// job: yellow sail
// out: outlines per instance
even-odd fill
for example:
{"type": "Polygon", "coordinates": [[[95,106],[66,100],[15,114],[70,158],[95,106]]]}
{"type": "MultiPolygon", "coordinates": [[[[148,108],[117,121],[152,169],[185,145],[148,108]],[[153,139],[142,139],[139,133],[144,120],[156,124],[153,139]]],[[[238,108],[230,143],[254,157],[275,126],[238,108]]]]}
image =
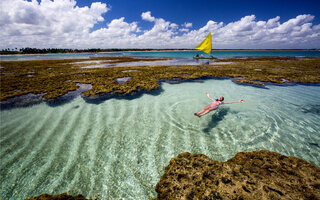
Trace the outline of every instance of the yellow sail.
{"type": "Polygon", "coordinates": [[[209,32],[208,36],[196,47],[195,48],[204,52],[209,55],[210,55],[211,51],[211,32],[209,32]]]}

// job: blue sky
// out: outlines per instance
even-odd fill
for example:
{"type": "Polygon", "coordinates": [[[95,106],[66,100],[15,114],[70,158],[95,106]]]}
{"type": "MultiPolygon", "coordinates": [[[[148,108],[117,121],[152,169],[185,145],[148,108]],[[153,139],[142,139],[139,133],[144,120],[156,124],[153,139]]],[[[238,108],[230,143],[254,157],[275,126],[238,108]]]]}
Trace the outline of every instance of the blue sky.
{"type": "Polygon", "coordinates": [[[218,1],[190,0],[94,0],[1,0],[0,5],[0,37],[4,39],[0,44],[0,48],[30,47],[43,48],[194,48],[210,31],[212,34],[213,48],[250,48],[255,49],[272,48],[276,49],[287,48],[320,48],[320,0],[249,0],[245,1],[233,0],[218,1]]]}
{"type": "MultiPolygon", "coordinates": [[[[193,28],[198,29],[206,24],[208,20],[220,21],[227,23],[235,21],[245,16],[255,14],[258,20],[266,20],[280,15],[280,22],[284,22],[301,14],[310,14],[315,16],[313,23],[318,24],[320,23],[320,0],[245,0],[247,1],[239,0],[179,0],[108,0],[106,1],[100,1],[107,4],[111,9],[109,12],[104,14],[105,19],[107,22],[116,18],[125,17],[127,21],[142,21],[140,16],[142,12],[151,11],[153,16],[164,18],[169,21],[174,22],[178,24],[182,24],[186,21],[192,22],[193,28]]],[[[92,2],[92,0],[82,0],[76,2],[81,6],[89,6],[92,2]]],[[[140,22],[141,26],[145,28],[149,28],[152,26],[150,23],[140,22]]],[[[101,23],[94,28],[100,28],[105,22],[101,23]]]]}

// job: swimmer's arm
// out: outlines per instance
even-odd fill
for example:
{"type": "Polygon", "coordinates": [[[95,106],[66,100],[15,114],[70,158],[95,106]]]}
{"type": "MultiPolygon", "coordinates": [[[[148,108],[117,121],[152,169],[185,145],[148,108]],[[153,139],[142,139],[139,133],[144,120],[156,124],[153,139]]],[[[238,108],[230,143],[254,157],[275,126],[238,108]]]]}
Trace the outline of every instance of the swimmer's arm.
{"type": "Polygon", "coordinates": [[[209,93],[206,93],[207,96],[210,100],[215,101],[215,100],[210,97],[209,93]]]}
{"type": "Polygon", "coordinates": [[[241,99],[243,100],[241,100],[230,102],[223,102],[223,104],[227,104],[236,103],[242,103],[246,100],[241,99]]]}

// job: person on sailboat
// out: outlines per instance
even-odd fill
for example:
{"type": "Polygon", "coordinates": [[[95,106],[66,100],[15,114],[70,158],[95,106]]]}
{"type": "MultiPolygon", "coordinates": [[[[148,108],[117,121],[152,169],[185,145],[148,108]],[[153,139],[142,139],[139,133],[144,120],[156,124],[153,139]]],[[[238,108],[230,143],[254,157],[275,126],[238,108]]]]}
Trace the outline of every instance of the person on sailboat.
{"type": "MultiPolygon", "coordinates": [[[[211,39],[211,32],[209,32],[209,33],[205,39],[197,46],[195,48],[209,55],[211,54],[211,48],[212,50],[211,46],[212,46],[211,42],[212,44],[211,39]]],[[[209,58],[205,58],[203,55],[202,53],[200,58],[202,59],[204,58],[207,59],[209,58]]],[[[194,58],[199,59],[199,57],[195,56],[194,58]]]]}
{"type": "Polygon", "coordinates": [[[242,102],[246,101],[242,99],[242,100],[231,102],[223,102],[225,97],[221,96],[217,99],[216,100],[211,98],[209,94],[210,93],[206,93],[207,97],[213,102],[202,109],[202,110],[197,113],[194,113],[194,115],[200,117],[208,113],[213,110],[217,109],[221,104],[226,104],[237,103],[242,102]]]}

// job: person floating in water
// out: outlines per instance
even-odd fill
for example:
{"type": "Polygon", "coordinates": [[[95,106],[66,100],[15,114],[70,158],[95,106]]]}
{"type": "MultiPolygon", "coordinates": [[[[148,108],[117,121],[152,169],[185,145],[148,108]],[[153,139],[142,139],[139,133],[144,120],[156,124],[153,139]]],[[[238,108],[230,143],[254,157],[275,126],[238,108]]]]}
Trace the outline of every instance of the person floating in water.
{"type": "Polygon", "coordinates": [[[200,117],[208,113],[213,110],[217,109],[221,104],[226,104],[237,103],[246,101],[242,99],[242,100],[231,102],[222,102],[224,101],[224,97],[222,96],[217,99],[216,100],[211,98],[209,94],[210,93],[206,93],[207,97],[211,100],[212,100],[212,103],[203,108],[202,110],[197,113],[194,113],[194,115],[200,117]]]}

